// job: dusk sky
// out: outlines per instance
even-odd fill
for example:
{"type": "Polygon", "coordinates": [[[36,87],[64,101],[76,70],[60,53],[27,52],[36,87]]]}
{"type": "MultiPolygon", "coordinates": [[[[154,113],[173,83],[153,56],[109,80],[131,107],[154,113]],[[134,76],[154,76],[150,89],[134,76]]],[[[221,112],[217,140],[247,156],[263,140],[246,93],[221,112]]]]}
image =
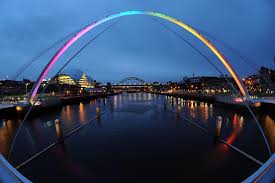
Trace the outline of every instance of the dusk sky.
{"type": "MultiPolygon", "coordinates": [[[[275,0],[269,0],[168,0],[164,1],[158,0],[145,1],[141,0],[51,0],[44,1],[33,0],[0,0],[0,60],[1,64],[0,71],[0,78],[9,77],[19,69],[23,64],[53,43],[68,34],[92,22],[112,13],[130,10],[145,10],[158,12],[172,16],[192,26],[211,33],[217,38],[231,45],[249,59],[251,65],[258,67],[263,65],[274,69],[275,65],[273,59],[275,55],[275,0]]],[[[142,78],[146,81],[158,81],[165,82],[170,80],[179,81],[185,76],[200,75],[218,75],[218,72],[191,48],[174,34],[168,31],[151,17],[138,15],[120,18],[118,22],[79,54],[66,69],[78,69],[82,70],[98,81],[105,82],[109,81],[116,82],[128,76],[137,76],[142,78]]],[[[87,42],[105,28],[117,20],[102,25],[91,31],[72,46],[60,60],[59,64],[54,67],[49,76],[53,75],[61,66],[68,59],[87,42]]],[[[223,67],[212,53],[199,41],[184,30],[166,21],[157,19],[177,32],[193,44],[212,60],[224,71],[223,67]]],[[[231,62],[238,73],[242,76],[253,73],[247,65],[220,44],[216,44],[221,51],[231,62]]],[[[21,78],[35,79],[54,53],[55,49],[39,60],[23,73],[21,78]]],[[[216,41],[209,39],[214,43],[216,41]]]]}

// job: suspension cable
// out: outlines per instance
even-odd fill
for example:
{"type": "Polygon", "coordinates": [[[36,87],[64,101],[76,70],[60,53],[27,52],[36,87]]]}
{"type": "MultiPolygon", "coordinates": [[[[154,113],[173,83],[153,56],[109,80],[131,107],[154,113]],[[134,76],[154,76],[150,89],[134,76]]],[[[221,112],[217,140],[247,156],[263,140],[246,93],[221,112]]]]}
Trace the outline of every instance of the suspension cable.
{"type": "MultiPolygon", "coordinates": [[[[239,95],[240,95],[239,91],[236,88],[228,79],[218,67],[204,54],[197,48],[194,46],[188,41],[175,31],[171,29],[171,28],[159,21],[155,20],[156,21],[161,25],[171,32],[173,33],[190,46],[201,56],[217,70],[231,86],[235,92],[239,95]]],[[[251,114],[255,121],[259,130],[260,130],[261,134],[264,139],[265,144],[268,151],[270,158],[272,155],[272,153],[269,144],[262,128],[258,120],[251,109],[248,103],[248,101],[243,99],[243,97],[240,97],[244,104],[251,114]]]]}
{"type": "Polygon", "coordinates": [[[238,56],[242,62],[250,66],[251,67],[249,67],[251,71],[255,71],[259,73],[259,74],[266,83],[266,84],[270,85],[273,90],[275,87],[275,85],[273,81],[272,80],[268,80],[267,76],[263,75],[262,73],[258,72],[257,66],[255,67],[256,64],[253,65],[248,58],[242,55],[240,51],[232,46],[226,42],[217,38],[217,37],[212,34],[211,34],[204,30],[198,29],[196,27],[196,30],[212,39],[218,43],[219,43],[224,47],[228,49],[234,54],[238,56]]]}
{"type": "MultiPolygon", "coordinates": [[[[264,165],[262,164],[264,163],[259,160],[255,158],[249,154],[240,149],[233,145],[226,142],[226,141],[219,137],[217,137],[215,138],[224,144],[228,146],[232,149],[243,155],[247,158],[251,160],[260,166],[264,165]]],[[[178,114],[178,113],[172,110],[169,110],[170,112],[177,113],[177,115],[183,119],[184,120],[196,127],[198,128],[207,134],[210,135],[214,136],[210,131],[203,127],[199,125],[195,122],[185,117],[181,114],[178,114]]],[[[169,103],[167,104],[169,104],[173,103],[171,102],[169,103]]]]}
{"type": "Polygon", "coordinates": [[[48,52],[61,43],[65,40],[66,40],[71,37],[71,36],[76,34],[80,29],[78,30],[73,32],[63,37],[57,41],[51,44],[51,45],[40,52],[35,56],[28,61],[17,70],[17,72],[13,73],[15,74],[11,76],[12,80],[16,80],[25,70],[42,56],[48,52]]]}
{"type": "Polygon", "coordinates": [[[55,78],[70,62],[90,44],[103,34],[104,32],[108,30],[118,22],[117,20],[116,22],[115,22],[106,28],[94,37],[87,43],[78,51],[69,59],[55,75],[48,83],[43,89],[41,93],[39,95],[34,101],[29,108],[26,114],[23,119],[23,120],[20,124],[13,140],[8,154],[8,160],[10,159],[13,148],[17,137],[23,125],[30,113],[36,103],[40,98],[50,84],[54,77],[55,78]]]}
{"type": "Polygon", "coordinates": [[[89,124],[107,112],[105,111],[103,111],[103,112],[96,116],[88,120],[88,121],[81,125],[76,128],[70,132],[61,139],[59,139],[53,143],[42,150],[36,153],[28,159],[25,161],[21,163],[17,166],[16,167],[17,170],[21,168],[32,161],[33,160],[43,154],[51,149],[57,145],[64,142],[67,139],[75,133],[79,131],[81,129],[89,124]]]}

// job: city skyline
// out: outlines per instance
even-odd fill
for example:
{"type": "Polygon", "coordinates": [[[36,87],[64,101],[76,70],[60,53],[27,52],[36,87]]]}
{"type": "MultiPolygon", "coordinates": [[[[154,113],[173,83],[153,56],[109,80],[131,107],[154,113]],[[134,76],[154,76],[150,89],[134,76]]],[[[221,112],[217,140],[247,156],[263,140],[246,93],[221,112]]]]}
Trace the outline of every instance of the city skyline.
{"type": "Polygon", "coordinates": [[[274,182],[275,178],[275,51],[275,0],[269,0],[172,0],[168,1],[116,0],[49,0],[45,1],[25,0],[1,0],[0,5],[0,95],[0,182],[42,182],[111,182],[220,182],[274,182]]]}
{"type": "MultiPolygon", "coordinates": [[[[68,4],[67,9],[62,9],[62,3],[60,2],[53,8],[48,3],[45,5],[43,3],[34,3],[31,5],[37,9],[29,9],[31,2],[3,2],[1,14],[5,15],[4,23],[0,26],[1,40],[4,40],[0,43],[4,53],[0,55],[1,62],[6,62],[5,67],[2,67],[0,77],[4,78],[11,75],[30,58],[49,45],[64,36],[64,31],[66,34],[102,17],[102,16],[127,9],[148,9],[154,6],[154,11],[171,14],[175,17],[195,27],[216,35],[216,37],[226,42],[241,52],[243,56],[247,57],[254,62],[252,65],[261,65],[273,68],[273,50],[274,38],[271,31],[273,25],[271,23],[275,16],[273,16],[274,4],[271,1],[264,1],[260,3],[256,1],[249,1],[250,4],[248,11],[242,12],[247,2],[233,2],[237,6],[228,7],[226,2],[218,3],[215,8],[202,1],[193,2],[177,2],[185,6],[178,8],[168,3],[158,3],[156,1],[145,3],[131,2],[131,3],[110,3],[114,7],[112,10],[88,11],[88,8],[81,7],[81,12],[73,8],[74,3],[70,2],[68,4]],[[203,3],[206,6],[202,9],[202,6],[196,7],[197,2],[203,3]],[[20,5],[22,6],[18,12],[12,12],[20,5]],[[49,19],[49,13],[51,16],[58,16],[56,19],[49,19]],[[188,11],[177,11],[185,7],[188,11]],[[32,18],[31,13],[34,13],[38,15],[32,18]],[[259,10],[257,5],[261,4],[261,9],[259,10]],[[247,28],[246,32],[238,32],[247,28]],[[214,16],[218,13],[221,17],[214,16]],[[74,16],[70,12],[75,11],[74,16]],[[204,21],[204,18],[207,17],[207,21],[204,21]],[[254,21],[259,25],[255,26],[254,21]],[[196,14],[191,11],[196,10],[196,14]],[[252,15],[254,19],[249,19],[252,15]],[[19,16],[23,13],[24,17],[19,16]],[[7,59],[12,61],[6,62],[7,59]],[[257,45],[252,43],[257,42],[257,45]],[[224,24],[225,21],[229,22],[224,24]]],[[[79,68],[101,82],[113,82],[128,76],[138,76],[150,81],[157,80],[163,82],[170,80],[177,81],[183,77],[195,75],[220,75],[196,53],[173,34],[162,27],[157,22],[147,17],[123,17],[112,29],[105,33],[84,51],[67,68],[79,68]],[[194,65],[200,65],[200,67],[194,65]]],[[[241,60],[227,51],[221,45],[216,44],[223,54],[231,61],[234,68],[242,77],[255,73],[243,68],[245,67],[245,63],[240,64],[241,60]]],[[[193,36],[164,21],[163,22],[191,42],[210,58],[216,61],[215,57],[202,45],[193,36]]],[[[71,55],[90,39],[108,25],[100,27],[83,38],[63,57],[63,64],[66,59],[69,59],[71,55]]],[[[35,70],[30,74],[30,71],[21,76],[26,78],[35,79],[41,66],[38,64],[32,67],[31,70],[35,70]]],[[[54,53],[53,51],[40,61],[43,65],[52,57],[50,55],[54,53]]],[[[94,4],[102,7],[104,3],[96,2],[94,4]]],[[[52,74],[57,71],[60,65],[54,68],[52,74]]],[[[219,64],[219,66],[226,73],[226,70],[219,64]]]]}

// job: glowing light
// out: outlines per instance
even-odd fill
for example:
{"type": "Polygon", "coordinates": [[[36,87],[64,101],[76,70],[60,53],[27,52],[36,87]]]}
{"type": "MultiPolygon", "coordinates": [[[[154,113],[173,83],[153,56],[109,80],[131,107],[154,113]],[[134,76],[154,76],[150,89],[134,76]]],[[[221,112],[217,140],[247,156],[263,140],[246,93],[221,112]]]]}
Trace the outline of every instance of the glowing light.
{"type": "Polygon", "coordinates": [[[81,102],[80,101],[79,108],[79,115],[80,123],[84,123],[86,119],[86,112],[85,114],[84,104],[81,102]]]}
{"type": "Polygon", "coordinates": [[[236,82],[242,94],[242,95],[246,98],[250,97],[243,83],[237,74],[233,69],[232,67],[226,59],[213,44],[209,42],[206,38],[199,33],[193,28],[182,22],[172,17],[159,13],[147,11],[124,11],[126,12],[122,12],[110,15],[103,18],[90,24],[80,31],[73,37],[68,41],[66,43],[63,47],[59,49],[49,62],[40,75],[31,92],[30,91],[29,101],[33,101],[34,98],[37,93],[40,86],[43,80],[46,76],[51,68],[71,45],[81,37],[94,28],[99,25],[110,20],[120,17],[134,15],[145,15],[157,17],[167,20],[183,28],[192,34],[205,44],[219,59],[224,65],[232,76],[236,82]]]}
{"type": "Polygon", "coordinates": [[[233,120],[233,125],[236,126],[237,124],[237,114],[235,114],[233,120]]]}
{"type": "Polygon", "coordinates": [[[24,109],[20,106],[16,106],[16,110],[18,111],[22,111],[24,109]]]}
{"type": "MultiPolygon", "coordinates": [[[[59,75],[61,76],[57,76],[59,77],[57,78],[60,84],[77,85],[76,84],[75,80],[70,76],[68,75],[59,75]]],[[[43,87],[46,85],[44,82],[43,87]]]]}
{"type": "Polygon", "coordinates": [[[243,102],[243,99],[241,98],[236,98],[234,99],[235,101],[236,102],[240,103],[243,102]]]}

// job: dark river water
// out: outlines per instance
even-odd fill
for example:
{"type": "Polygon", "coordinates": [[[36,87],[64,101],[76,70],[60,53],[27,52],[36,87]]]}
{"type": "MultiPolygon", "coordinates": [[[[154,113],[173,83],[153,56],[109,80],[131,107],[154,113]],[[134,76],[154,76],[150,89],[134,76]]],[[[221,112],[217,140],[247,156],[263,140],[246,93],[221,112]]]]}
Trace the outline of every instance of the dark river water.
{"type": "MultiPolygon", "coordinates": [[[[240,182],[257,170],[259,165],[219,141],[215,140],[216,126],[216,116],[222,116],[221,138],[248,153],[264,163],[269,157],[262,137],[252,117],[249,113],[207,103],[185,100],[180,100],[176,102],[174,98],[159,95],[143,93],[125,93],[100,100],[100,102],[94,100],[77,104],[65,106],[50,112],[46,111],[42,115],[29,117],[17,139],[12,155],[11,162],[15,167],[57,140],[54,120],[58,118],[62,121],[62,129],[64,135],[96,116],[96,106],[100,106],[101,112],[105,112],[101,117],[94,120],[86,126],[69,137],[62,143],[55,146],[23,167],[18,170],[33,182],[105,182],[109,183],[126,182],[240,182]],[[206,133],[182,118],[182,116],[207,129],[211,133],[206,133]]],[[[15,131],[22,118],[0,119],[0,151],[6,157],[15,131]]],[[[275,152],[275,126],[274,117],[267,114],[257,114],[266,134],[273,152],[275,152]]]]}

